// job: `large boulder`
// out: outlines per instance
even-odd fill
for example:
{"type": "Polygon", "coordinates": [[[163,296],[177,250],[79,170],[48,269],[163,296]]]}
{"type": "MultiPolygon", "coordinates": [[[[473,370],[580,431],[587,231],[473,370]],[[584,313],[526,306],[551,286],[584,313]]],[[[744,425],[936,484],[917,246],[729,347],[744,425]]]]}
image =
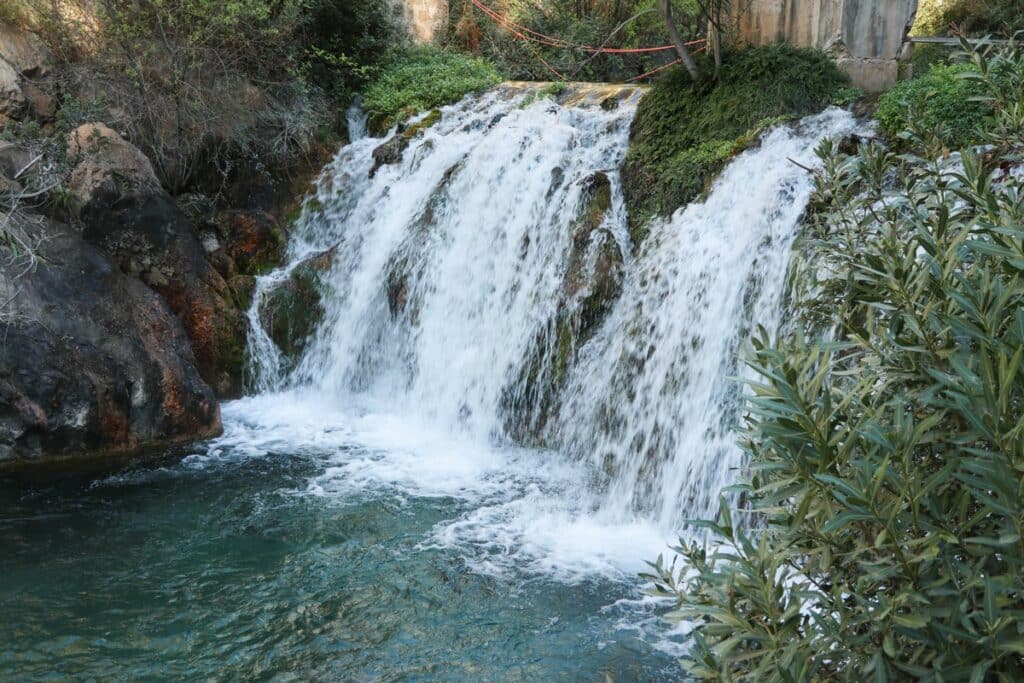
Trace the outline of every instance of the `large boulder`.
{"type": "Polygon", "coordinates": [[[5,338],[0,346],[0,470],[36,464],[61,468],[55,461],[84,462],[219,434],[221,427],[219,409],[212,391],[200,378],[182,326],[164,301],[140,282],[121,272],[99,251],[65,226],[40,218],[24,219],[19,226],[27,240],[36,246],[38,258],[34,265],[24,256],[0,246],[0,316],[5,338]]]}
{"type": "Polygon", "coordinates": [[[66,155],[73,168],[67,184],[73,208],[79,214],[89,207],[102,206],[133,195],[160,194],[161,187],[149,159],[137,148],[125,140],[116,132],[101,122],[83,124],[68,134],[66,155]]]}
{"type": "Polygon", "coordinates": [[[204,248],[185,215],[168,194],[161,188],[150,163],[143,153],[103,124],[89,123],[77,128],[68,137],[68,157],[74,165],[68,184],[73,210],[83,226],[82,237],[107,252],[124,272],[141,280],[161,294],[184,324],[201,374],[221,397],[240,394],[244,352],[245,318],[235,304],[231,288],[206,257],[204,248]]]}
{"type": "Polygon", "coordinates": [[[44,123],[52,121],[56,105],[54,94],[55,85],[49,77],[51,72],[52,56],[37,36],[30,32],[0,23],[0,125],[25,118],[30,116],[44,123]]]}
{"type": "Polygon", "coordinates": [[[38,80],[49,76],[53,60],[52,55],[39,38],[31,32],[0,23],[0,58],[10,65],[22,76],[28,79],[38,80]]]}
{"type": "Polygon", "coordinates": [[[0,59],[0,126],[4,126],[12,121],[20,120],[24,116],[27,106],[27,101],[20,85],[20,79],[15,69],[2,59],[0,59]]]}

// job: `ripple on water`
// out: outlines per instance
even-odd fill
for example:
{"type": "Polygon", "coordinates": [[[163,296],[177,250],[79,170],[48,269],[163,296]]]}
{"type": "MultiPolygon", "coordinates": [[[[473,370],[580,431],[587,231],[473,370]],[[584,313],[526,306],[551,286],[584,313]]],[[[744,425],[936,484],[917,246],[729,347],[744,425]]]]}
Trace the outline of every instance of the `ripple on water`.
{"type": "Polygon", "coordinates": [[[226,434],[177,464],[124,472],[92,482],[67,482],[29,492],[0,492],[0,535],[7,550],[0,560],[0,597],[7,617],[0,626],[0,677],[5,679],[78,678],[239,678],[361,680],[599,680],[606,671],[619,680],[666,680],[678,673],[671,656],[651,645],[664,636],[655,605],[640,598],[634,570],[664,542],[640,524],[611,524],[594,517],[580,492],[580,472],[539,451],[484,449],[416,424],[397,431],[398,419],[367,410],[312,411],[301,395],[244,400],[224,406],[226,434]]]}

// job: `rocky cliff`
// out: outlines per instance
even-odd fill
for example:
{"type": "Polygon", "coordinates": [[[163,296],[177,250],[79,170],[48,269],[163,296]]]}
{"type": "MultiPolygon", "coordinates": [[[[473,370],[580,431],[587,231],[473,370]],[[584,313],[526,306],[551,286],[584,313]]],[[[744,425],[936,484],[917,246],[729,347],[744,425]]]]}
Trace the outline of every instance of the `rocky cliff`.
{"type": "MultiPolygon", "coordinates": [[[[150,158],[116,129],[117,112],[67,127],[81,112],[66,113],[75,100],[61,87],[71,80],[34,34],[0,25],[0,190],[0,471],[33,467],[57,473],[84,461],[94,462],[178,442],[216,435],[221,430],[217,399],[241,394],[246,329],[245,318],[256,276],[274,266],[283,255],[285,236],[280,221],[297,183],[242,169],[228,176],[211,168],[209,188],[201,183],[174,197],[162,186],[150,158]]],[[[77,88],[87,75],[76,71],[77,88]]],[[[318,160],[308,159],[307,168],[317,168],[318,160]]]]}

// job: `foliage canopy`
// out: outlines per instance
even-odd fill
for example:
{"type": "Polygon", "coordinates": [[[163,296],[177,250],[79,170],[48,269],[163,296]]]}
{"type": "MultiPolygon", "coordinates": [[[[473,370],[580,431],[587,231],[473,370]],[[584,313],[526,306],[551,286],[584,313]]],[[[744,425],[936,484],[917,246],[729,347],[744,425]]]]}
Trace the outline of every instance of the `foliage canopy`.
{"type": "Polygon", "coordinates": [[[454,52],[420,48],[401,53],[382,69],[380,74],[365,90],[362,104],[369,116],[371,128],[378,133],[407,117],[456,101],[468,93],[485,89],[500,81],[501,77],[493,65],[483,58],[470,57],[454,52]]]}

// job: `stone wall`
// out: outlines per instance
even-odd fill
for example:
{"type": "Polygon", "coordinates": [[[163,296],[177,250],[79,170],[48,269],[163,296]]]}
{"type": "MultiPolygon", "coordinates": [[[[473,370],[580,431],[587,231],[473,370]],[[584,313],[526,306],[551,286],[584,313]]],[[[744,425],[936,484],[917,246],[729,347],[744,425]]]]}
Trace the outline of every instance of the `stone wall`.
{"type": "Polygon", "coordinates": [[[741,0],[742,6],[735,30],[740,43],[761,45],[784,41],[794,45],[819,48],[833,55],[840,66],[849,74],[854,85],[868,92],[878,92],[891,86],[899,77],[901,64],[910,57],[910,45],[906,39],[917,9],[917,0],[748,0],[741,0]]]}

